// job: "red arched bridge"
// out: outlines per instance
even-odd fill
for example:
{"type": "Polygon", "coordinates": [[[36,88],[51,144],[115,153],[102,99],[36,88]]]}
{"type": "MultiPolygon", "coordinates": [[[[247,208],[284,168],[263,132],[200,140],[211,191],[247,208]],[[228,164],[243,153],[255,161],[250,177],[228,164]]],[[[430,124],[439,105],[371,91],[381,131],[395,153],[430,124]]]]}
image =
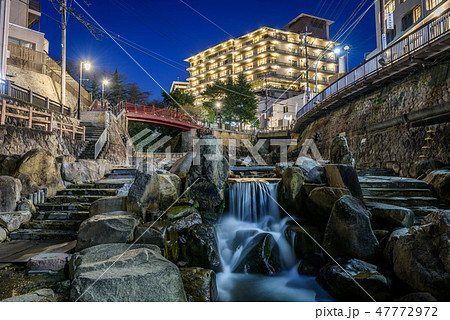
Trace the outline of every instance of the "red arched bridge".
{"type": "Polygon", "coordinates": [[[133,121],[148,122],[172,127],[179,128],[183,130],[197,129],[205,127],[205,121],[192,117],[187,114],[173,111],[166,109],[153,106],[148,106],[126,103],[121,105],[123,109],[125,109],[126,114],[125,114],[128,119],[133,121]]]}

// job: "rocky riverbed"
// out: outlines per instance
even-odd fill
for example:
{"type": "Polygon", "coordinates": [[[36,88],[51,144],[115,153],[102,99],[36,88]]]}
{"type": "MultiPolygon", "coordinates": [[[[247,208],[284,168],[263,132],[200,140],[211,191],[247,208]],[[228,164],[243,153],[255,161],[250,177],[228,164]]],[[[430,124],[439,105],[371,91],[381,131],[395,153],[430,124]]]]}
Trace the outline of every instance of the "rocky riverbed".
{"type": "MultiPolygon", "coordinates": [[[[378,170],[355,170],[354,161],[344,138],[335,139],[330,162],[320,163],[303,156],[290,163],[274,163],[275,171],[261,173],[249,170],[232,172],[226,158],[222,156],[211,162],[205,155],[214,153],[219,143],[213,136],[204,136],[209,142],[201,147],[199,158],[190,153],[172,165],[165,162],[164,168],[151,164],[121,170],[131,181],[115,196],[98,196],[86,205],[86,216],[76,232],[77,246],[69,255],[40,256],[26,266],[1,265],[0,277],[5,284],[0,293],[0,299],[55,301],[294,301],[395,301],[448,301],[450,280],[449,238],[450,234],[450,211],[445,209],[450,203],[450,171],[443,165],[437,170],[423,170],[423,180],[406,179],[378,170]],[[260,182],[238,181],[241,177],[258,177],[260,182]],[[246,290],[247,294],[237,294],[239,289],[246,290]]],[[[21,203],[23,185],[54,188],[55,193],[63,184],[82,187],[103,177],[109,170],[104,163],[58,161],[43,151],[34,151],[15,163],[13,177],[1,176],[0,239],[8,241],[12,232],[40,213],[30,204],[21,203]],[[47,172],[36,175],[33,170],[19,168],[24,163],[31,164],[41,158],[53,164],[47,172]]],[[[109,180],[122,177],[119,173],[110,173],[109,180]]],[[[240,165],[252,165],[244,160],[240,165]]]]}

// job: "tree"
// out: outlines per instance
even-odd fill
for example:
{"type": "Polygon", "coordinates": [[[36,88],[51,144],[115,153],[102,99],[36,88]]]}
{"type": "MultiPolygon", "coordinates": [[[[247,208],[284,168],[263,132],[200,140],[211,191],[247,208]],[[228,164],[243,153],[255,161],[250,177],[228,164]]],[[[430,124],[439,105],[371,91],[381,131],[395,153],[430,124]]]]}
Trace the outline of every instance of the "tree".
{"type": "Polygon", "coordinates": [[[188,92],[182,92],[178,89],[176,89],[170,93],[170,95],[163,91],[161,93],[163,97],[163,101],[169,108],[174,109],[178,112],[180,111],[180,106],[184,108],[189,107],[193,107],[195,103],[195,97],[191,94],[188,92]]]}
{"type": "Polygon", "coordinates": [[[126,100],[131,103],[138,104],[147,105],[149,101],[149,98],[151,94],[150,92],[144,91],[141,89],[137,83],[126,84],[126,100]]]}
{"type": "Polygon", "coordinates": [[[124,75],[120,74],[119,73],[117,67],[112,75],[112,77],[109,88],[108,92],[109,94],[108,99],[111,103],[116,104],[120,103],[122,100],[126,100],[125,87],[126,80],[124,75]]]}
{"type": "Polygon", "coordinates": [[[234,83],[231,77],[224,81],[217,81],[213,84],[207,86],[205,91],[202,95],[204,99],[203,106],[210,114],[213,113],[217,114],[219,110],[224,121],[237,121],[243,123],[247,123],[256,121],[257,99],[251,85],[246,80],[244,75],[240,75],[234,83]]]}
{"type": "Polygon", "coordinates": [[[101,99],[101,83],[99,80],[99,76],[98,72],[92,72],[92,76],[90,80],[88,81],[85,89],[91,92],[93,99],[101,99]]]}
{"type": "Polygon", "coordinates": [[[236,82],[231,85],[227,84],[227,90],[225,94],[225,98],[223,99],[221,112],[222,116],[225,121],[238,121],[242,123],[250,123],[256,121],[257,103],[257,99],[251,85],[246,80],[244,75],[241,74],[238,78],[236,82]]]}

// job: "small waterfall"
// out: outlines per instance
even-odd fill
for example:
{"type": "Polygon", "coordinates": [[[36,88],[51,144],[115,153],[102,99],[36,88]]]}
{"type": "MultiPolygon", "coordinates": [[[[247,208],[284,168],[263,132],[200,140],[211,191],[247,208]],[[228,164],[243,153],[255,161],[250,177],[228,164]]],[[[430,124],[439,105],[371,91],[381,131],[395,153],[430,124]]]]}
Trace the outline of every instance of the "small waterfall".
{"type": "Polygon", "coordinates": [[[277,199],[277,184],[273,183],[272,184],[261,182],[254,182],[252,183],[235,183],[230,185],[229,190],[229,201],[228,214],[235,217],[238,221],[255,222],[278,222],[280,219],[280,213],[278,205],[271,199],[277,199]]]}
{"type": "Polygon", "coordinates": [[[220,300],[225,301],[320,301],[329,300],[329,296],[324,291],[316,282],[314,278],[299,275],[297,269],[299,261],[296,257],[292,246],[285,237],[285,231],[287,223],[290,218],[281,218],[279,207],[276,201],[278,183],[251,182],[249,183],[234,183],[229,185],[227,196],[227,207],[224,215],[217,227],[218,243],[223,271],[217,275],[217,282],[220,300]],[[277,259],[280,263],[282,269],[278,272],[270,275],[238,273],[233,272],[250,242],[261,233],[270,234],[276,243],[277,249],[277,259]]]}

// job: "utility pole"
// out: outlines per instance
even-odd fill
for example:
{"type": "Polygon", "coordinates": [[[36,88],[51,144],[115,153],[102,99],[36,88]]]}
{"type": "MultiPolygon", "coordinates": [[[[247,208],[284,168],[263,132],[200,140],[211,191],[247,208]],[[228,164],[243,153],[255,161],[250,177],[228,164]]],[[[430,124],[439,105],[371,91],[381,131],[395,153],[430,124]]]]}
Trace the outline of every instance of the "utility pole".
{"type": "Polygon", "coordinates": [[[385,0],[380,0],[380,23],[381,41],[381,51],[385,50],[386,48],[386,40],[385,21],[386,18],[385,13],[385,0]]]}
{"type": "MultiPolygon", "coordinates": [[[[300,33],[300,36],[303,36],[304,40],[305,49],[306,63],[306,90],[305,95],[308,95],[310,90],[309,89],[309,74],[308,69],[309,69],[308,50],[308,40],[307,42],[308,35],[310,35],[313,33],[308,33],[307,27],[306,26],[306,30],[304,33],[300,33]]],[[[306,104],[306,101],[304,101],[304,104],[306,104]]],[[[304,100],[306,100],[305,98],[304,100]]]]}
{"type": "Polygon", "coordinates": [[[0,0],[0,59],[0,80],[6,80],[7,61],[8,51],[8,43],[9,29],[10,7],[10,0],[0,0]]]}
{"type": "Polygon", "coordinates": [[[61,68],[61,104],[64,106],[66,102],[66,50],[67,52],[66,47],[67,41],[66,37],[67,21],[67,15],[66,11],[67,7],[67,0],[63,0],[62,9],[61,7],[62,15],[62,21],[61,25],[62,35],[62,50],[61,57],[62,55],[61,68]]]}

